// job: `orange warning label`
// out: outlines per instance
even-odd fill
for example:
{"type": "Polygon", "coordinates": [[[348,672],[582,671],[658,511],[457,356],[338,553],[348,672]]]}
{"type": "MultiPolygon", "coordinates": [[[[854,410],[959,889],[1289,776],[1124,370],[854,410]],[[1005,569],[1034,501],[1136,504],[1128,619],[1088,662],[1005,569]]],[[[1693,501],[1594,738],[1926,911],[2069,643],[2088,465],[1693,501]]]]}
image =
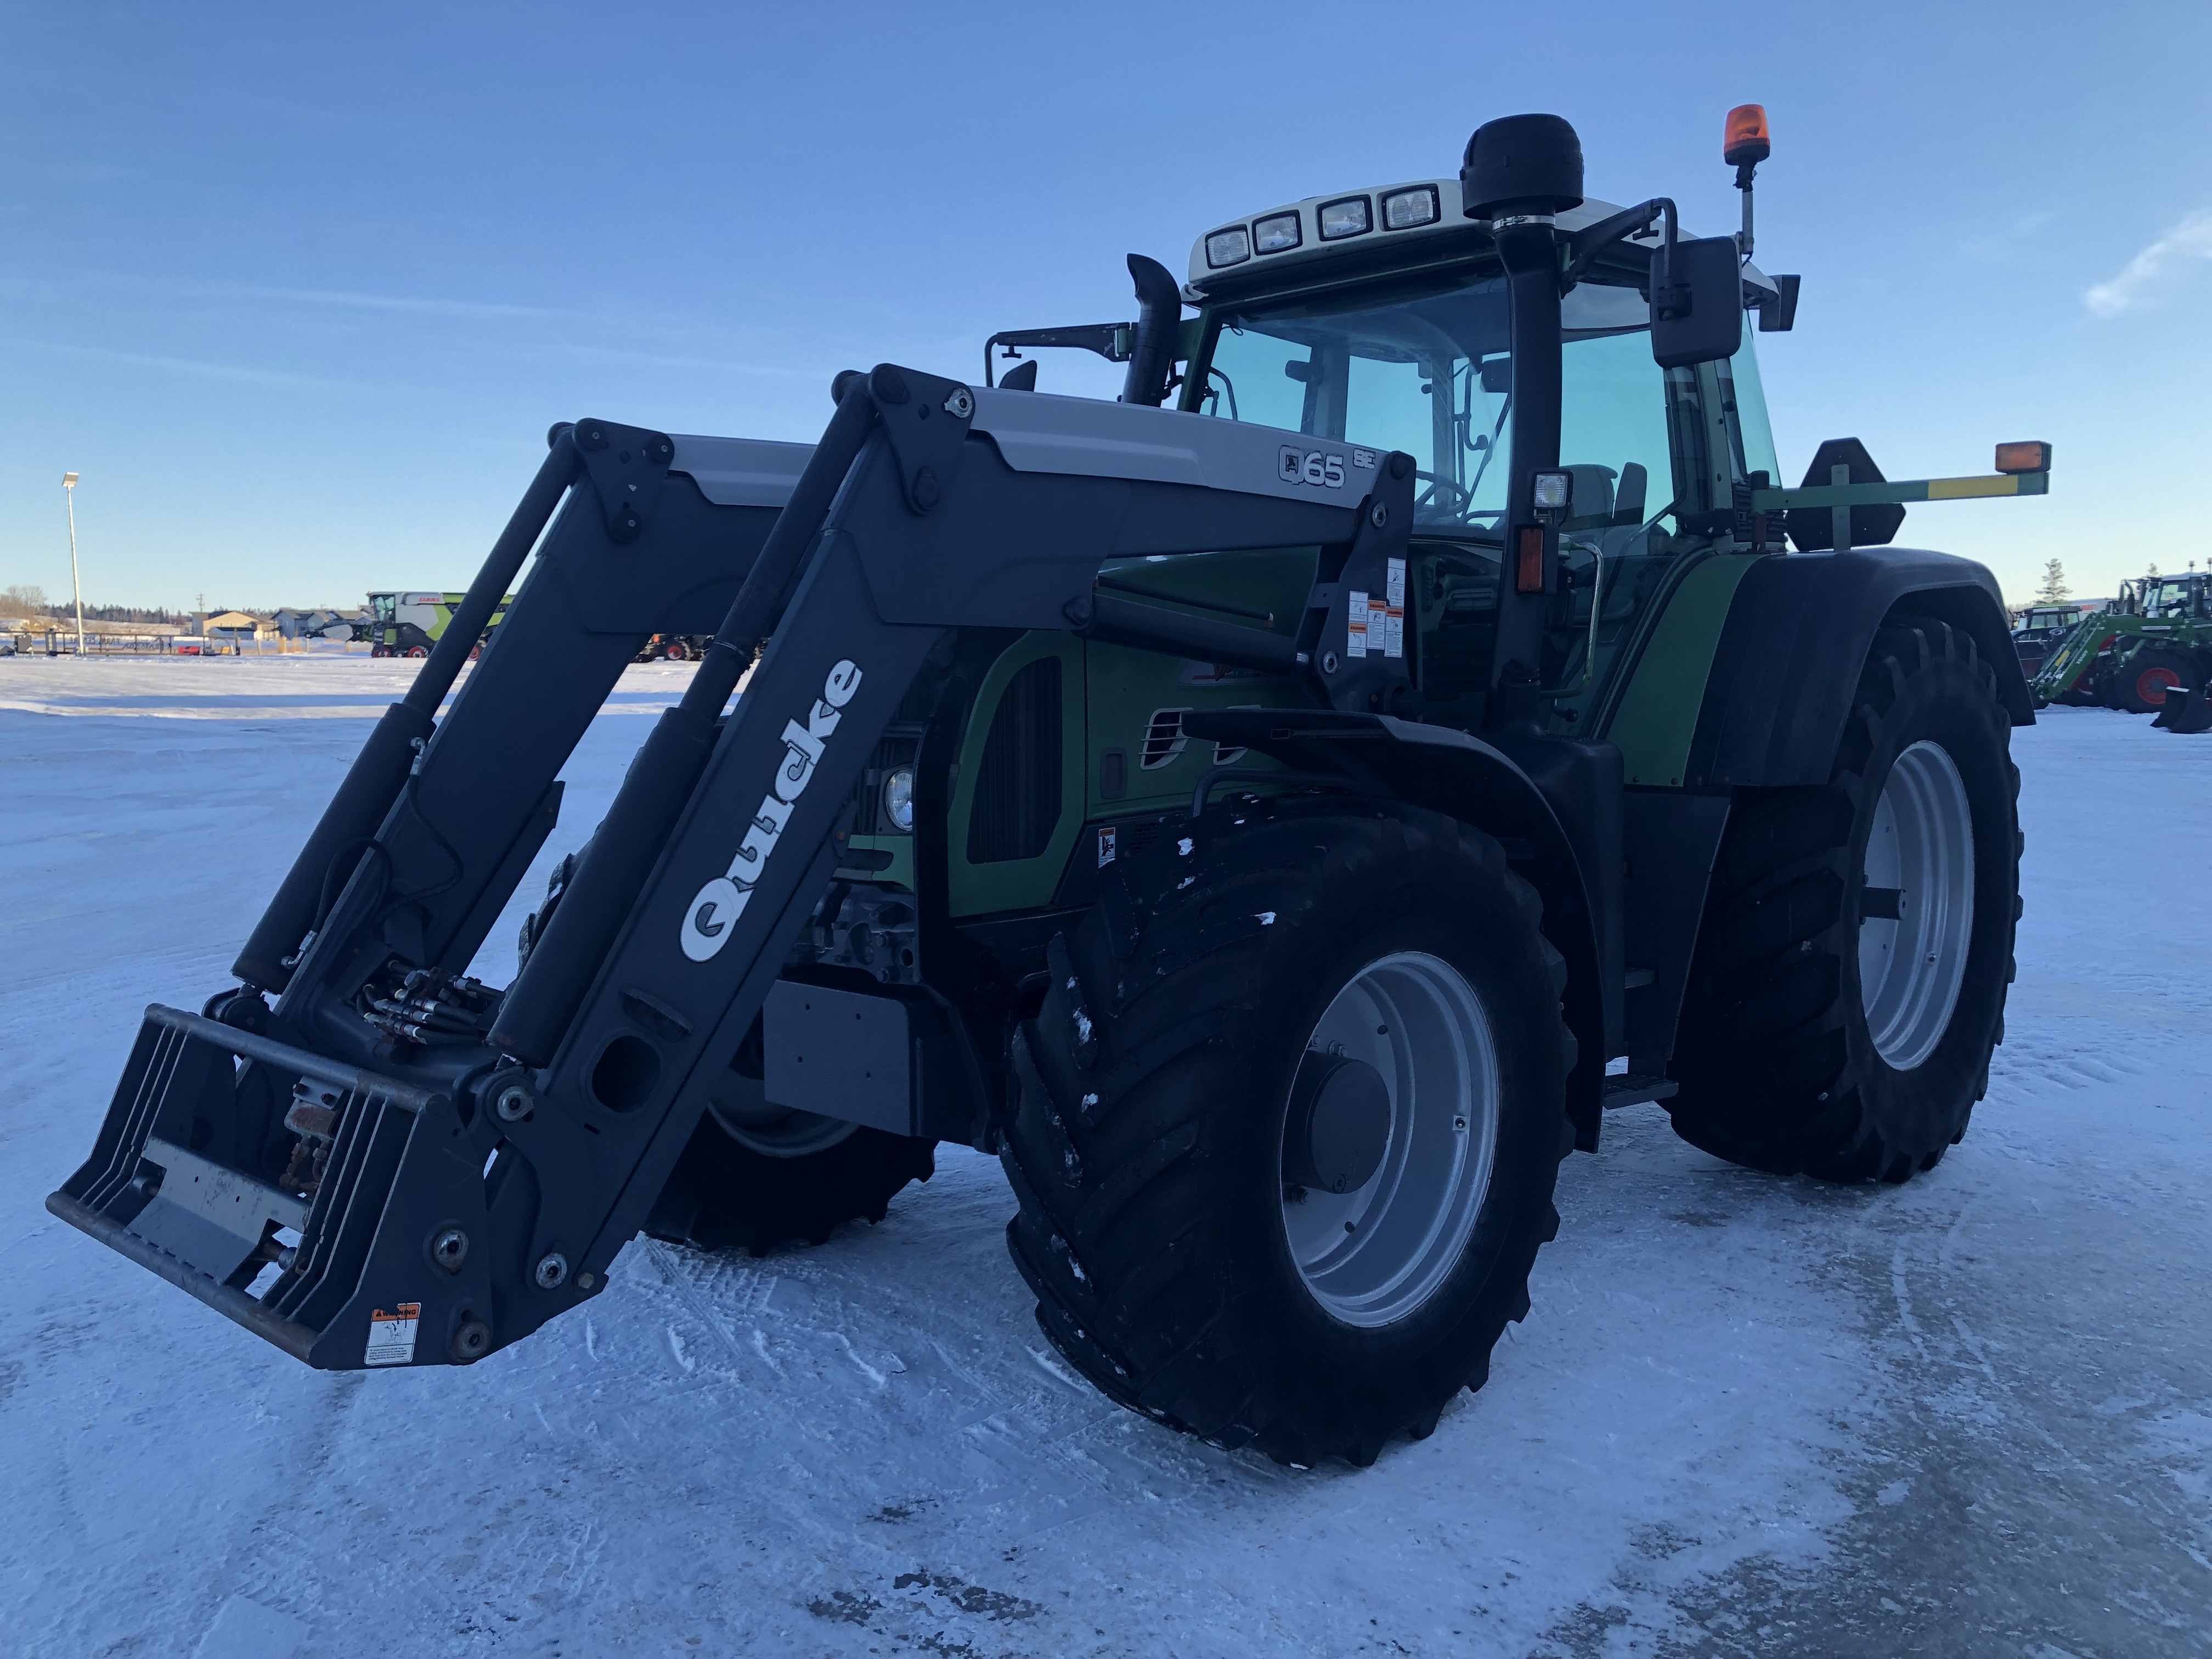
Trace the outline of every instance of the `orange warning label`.
{"type": "Polygon", "coordinates": [[[370,1366],[410,1364],[414,1357],[422,1306],[417,1303],[400,1303],[393,1312],[378,1309],[373,1314],[365,1352],[365,1364],[370,1366]]]}

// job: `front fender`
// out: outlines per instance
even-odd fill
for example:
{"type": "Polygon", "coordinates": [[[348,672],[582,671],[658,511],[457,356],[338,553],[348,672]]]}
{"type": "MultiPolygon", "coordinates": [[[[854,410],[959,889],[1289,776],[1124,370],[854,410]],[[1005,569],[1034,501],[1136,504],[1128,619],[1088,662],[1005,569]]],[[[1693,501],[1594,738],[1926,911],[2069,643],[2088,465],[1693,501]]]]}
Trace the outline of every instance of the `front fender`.
{"type": "Polygon", "coordinates": [[[1607,1057],[1617,1050],[1622,1026],[1621,844],[1618,754],[1607,744],[1554,742],[1533,760],[1568,808],[1563,814],[1522,758],[1462,731],[1375,714],[1299,709],[1198,711],[1185,717],[1184,730],[1194,738],[1254,749],[1299,770],[1348,772],[1357,781],[1411,804],[1448,814],[1504,842],[1514,870],[1535,887],[1543,906],[1542,932],[1565,958],[1569,976],[1562,1006],[1578,1050],[1567,1088],[1567,1109],[1579,1150],[1597,1150],[1607,1057]]]}

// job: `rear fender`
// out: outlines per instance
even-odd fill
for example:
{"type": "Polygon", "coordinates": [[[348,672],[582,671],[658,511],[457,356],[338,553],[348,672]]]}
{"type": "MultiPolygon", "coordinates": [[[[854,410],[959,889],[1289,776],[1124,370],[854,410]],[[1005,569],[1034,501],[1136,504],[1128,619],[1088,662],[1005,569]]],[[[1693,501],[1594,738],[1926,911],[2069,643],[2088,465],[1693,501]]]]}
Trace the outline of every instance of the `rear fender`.
{"type": "Polygon", "coordinates": [[[2033,701],[2012,644],[1995,577],[1978,562],[1912,549],[1869,548],[1835,553],[1770,556],[1752,565],[1739,583],[1715,650],[1681,781],[1684,787],[1798,786],[1826,782],[1855,697],[1860,672],[1879,628],[1896,612],[1932,617],[1967,634],[1996,676],[1998,696],[2014,726],[2033,723],[2033,701]]]}

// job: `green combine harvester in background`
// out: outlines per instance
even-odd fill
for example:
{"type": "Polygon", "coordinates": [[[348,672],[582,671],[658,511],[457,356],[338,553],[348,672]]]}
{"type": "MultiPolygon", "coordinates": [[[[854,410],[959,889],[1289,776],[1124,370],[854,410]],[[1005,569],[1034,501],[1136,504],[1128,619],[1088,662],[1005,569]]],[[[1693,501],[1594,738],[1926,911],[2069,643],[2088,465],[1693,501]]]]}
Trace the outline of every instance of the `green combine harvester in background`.
{"type": "Polygon", "coordinates": [[[2106,610],[2083,617],[2047,657],[2033,683],[2039,708],[2052,703],[2102,707],[2160,715],[2159,725],[2174,730],[2203,730],[2190,706],[2202,704],[2212,677],[2212,573],[2192,571],[2123,583],[2121,594],[2106,610]]]}
{"type": "MultiPolygon", "coordinates": [[[[372,641],[372,657],[428,658],[431,649],[443,636],[466,594],[454,592],[386,591],[368,593],[369,616],[359,635],[372,641]]],[[[513,595],[500,601],[470,654],[475,657],[504,619],[513,595]]]]}

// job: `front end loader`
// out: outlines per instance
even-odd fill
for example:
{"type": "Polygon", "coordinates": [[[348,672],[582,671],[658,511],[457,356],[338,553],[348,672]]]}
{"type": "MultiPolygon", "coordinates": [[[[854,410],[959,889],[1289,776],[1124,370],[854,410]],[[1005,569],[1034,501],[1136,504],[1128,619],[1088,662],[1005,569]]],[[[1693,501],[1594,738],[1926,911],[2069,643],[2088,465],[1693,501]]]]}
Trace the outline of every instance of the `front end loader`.
{"type": "Polygon", "coordinates": [[[2131,713],[2156,714],[2155,726],[2191,734],[2207,729],[2206,693],[2212,682],[2212,574],[2191,571],[2162,577],[2154,574],[2123,583],[2120,595],[2103,610],[2084,617],[2058,641],[2031,683],[2039,708],[2051,702],[2107,707],[2131,713]]]}
{"type": "Polygon", "coordinates": [[[996,387],[887,365],[837,378],[835,415],[814,447],[687,436],[591,419],[555,428],[545,462],[404,699],[386,713],[217,992],[198,1013],[150,1008],[89,1158],[48,1201],[52,1212],[315,1367],[471,1364],[595,1297],[636,1234],[761,1251],[877,1218],[947,1140],[1000,1154],[1014,1195],[1008,1245],[1053,1343],[1107,1395],[1174,1426],[1300,1465],[1426,1433],[1527,1303],[1561,1157],[1597,1146],[1606,1109],[1659,1101],[1690,1140],[1755,1169],[1899,1182],[1938,1161],[1980,1097],[2010,975],[2019,848],[2008,730],[2033,718],[1995,581],[1976,564],[1891,545],[1907,502],[2042,491],[2048,446],[2004,445],[1990,477],[1888,483],[1854,439],[1824,445],[1801,489],[1779,489],[1751,335],[1790,326],[1799,285],[1751,264],[1751,177],[1769,150],[1763,112],[1746,106],[1729,123],[1743,231],[1692,240],[1665,198],[1622,210],[1584,199],[1579,140],[1557,117],[1510,117],[1475,133],[1458,174],[1302,200],[1200,236],[1185,283],[1135,257],[1136,322],[997,336],[999,349],[1086,347],[1127,365],[1119,403],[1040,393],[1034,358],[996,387]],[[504,989],[474,976],[487,933],[557,826],[564,760],[648,639],[713,637],[586,844],[559,861],[504,989]],[[465,655],[535,550],[535,562],[448,709],[465,655]]]}

